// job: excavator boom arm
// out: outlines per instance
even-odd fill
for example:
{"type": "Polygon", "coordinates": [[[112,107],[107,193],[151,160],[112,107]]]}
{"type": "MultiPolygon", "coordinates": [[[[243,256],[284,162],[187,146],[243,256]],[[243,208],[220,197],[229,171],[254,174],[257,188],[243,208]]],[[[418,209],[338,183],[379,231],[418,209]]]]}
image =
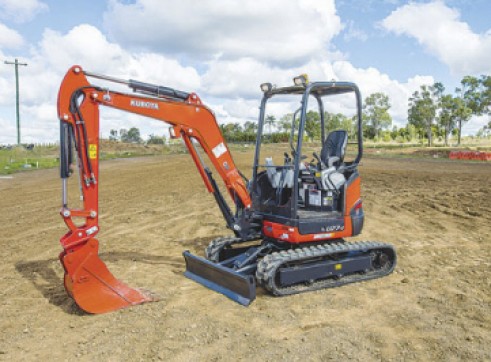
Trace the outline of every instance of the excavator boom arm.
{"type": "Polygon", "coordinates": [[[209,170],[202,160],[192,140],[198,142],[223,180],[229,194],[236,205],[242,209],[250,209],[251,201],[245,182],[235,164],[212,111],[204,105],[195,93],[189,93],[132,80],[127,81],[83,71],[80,66],[73,66],[66,74],[60,87],[58,98],[58,116],[60,120],[60,170],[63,183],[63,204],[61,214],[69,230],[60,240],[64,250],[60,256],[65,272],[65,287],[82,309],[95,313],[112,310],[150,300],[152,299],[126,286],[113,277],[97,255],[98,243],[95,237],[99,230],[98,218],[99,142],[99,106],[105,106],[155,119],[169,124],[174,138],[182,137],[209,192],[213,193],[229,227],[234,228],[235,220],[227,204],[224,200],[209,170]],[[68,208],[67,180],[73,170],[72,149],[75,146],[83,204],[81,209],[68,208]],[[89,82],[88,77],[98,78],[113,82],[125,84],[140,94],[129,94],[110,90],[93,85],[89,82]],[[96,298],[109,294],[114,300],[108,300],[107,304],[91,302],[87,296],[92,294],[96,298]],[[82,219],[82,223],[76,223],[73,218],[82,219]],[[83,280],[92,281],[92,285],[83,280]]]}
{"type": "MultiPolygon", "coordinates": [[[[78,96],[84,98],[80,109],[85,116],[84,122],[89,133],[87,138],[93,141],[98,141],[98,134],[99,120],[97,108],[101,105],[110,107],[156,119],[172,125],[175,137],[183,137],[184,141],[198,166],[201,161],[195,155],[190,143],[186,142],[192,139],[197,140],[222,178],[230,194],[234,201],[238,198],[246,209],[250,207],[251,201],[245,184],[235,164],[212,111],[204,105],[195,93],[187,93],[160,86],[153,85],[132,80],[126,81],[85,72],[79,66],[74,66],[67,73],[60,88],[58,103],[58,114],[61,120],[74,126],[77,121],[73,114],[73,106],[78,96]],[[120,93],[90,85],[86,75],[93,76],[120,83],[124,82],[135,91],[154,96],[148,97],[133,94],[120,93]]],[[[199,166],[199,170],[209,191],[213,191],[203,167],[199,166]]],[[[90,156],[90,144],[89,148],[88,156],[90,156]]],[[[91,142],[91,145],[99,142],[91,142]]]]}

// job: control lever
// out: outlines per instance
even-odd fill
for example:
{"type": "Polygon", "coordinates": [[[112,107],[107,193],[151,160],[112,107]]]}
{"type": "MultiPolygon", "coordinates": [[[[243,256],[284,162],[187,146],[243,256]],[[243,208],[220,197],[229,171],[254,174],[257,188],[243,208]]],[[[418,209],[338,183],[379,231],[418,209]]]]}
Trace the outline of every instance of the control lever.
{"type": "Polygon", "coordinates": [[[313,152],[313,155],[318,162],[321,168],[325,168],[325,164],[322,162],[320,158],[316,152],[313,152]]]}

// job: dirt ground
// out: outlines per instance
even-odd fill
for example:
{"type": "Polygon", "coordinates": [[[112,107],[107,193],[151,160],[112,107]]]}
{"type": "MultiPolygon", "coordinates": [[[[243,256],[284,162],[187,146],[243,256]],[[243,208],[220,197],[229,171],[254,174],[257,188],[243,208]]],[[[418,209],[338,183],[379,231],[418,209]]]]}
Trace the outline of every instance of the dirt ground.
{"type": "MultiPolygon", "coordinates": [[[[280,298],[272,297],[259,288],[257,300],[248,309],[185,278],[182,251],[188,249],[200,255],[210,240],[227,233],[213,198],[206,191],[188,155],[171,155],[154,157],[108,161],[101,165],[100,225],[101,257],[117,277],[130,285],[149,289],[161,296],[161,301],[102,315],[83,314],[65,293],[62,282],[63,272],[57,256],[61,250],[58,240],[66,230],[59,213],[61,188],[57,169],[14,174],[12,179],[0,178],[0,223],[2,232],[0,254],[0,360],[125,360],[220,361],[253,360],[272,361],[377,360],[390,361],[411,360],[430,361],[491,360],[491,164],[425,159],[365,159],[361,168],[366,224],[360,240],[378,240],[392,243],[398,250],[398,265],[394,273],[385,278],[333,289],[280,298]]],[[[250,168],[252,152],[233,155],[242,171],[250,168]]],[[[76,199],[76,188],[72,188],[72,199],[76,199]]]]}

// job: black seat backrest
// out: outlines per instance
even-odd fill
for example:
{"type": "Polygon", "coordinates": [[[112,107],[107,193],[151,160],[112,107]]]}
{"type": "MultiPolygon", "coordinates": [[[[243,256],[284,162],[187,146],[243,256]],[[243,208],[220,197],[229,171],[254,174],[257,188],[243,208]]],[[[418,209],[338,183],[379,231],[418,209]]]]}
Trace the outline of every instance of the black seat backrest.
{"type": "Polygon", "coordinates": [[[340,166],[344,159],[348,136],[347,132],[344,130],[337,130],[331,132],[327,137],[323,145],[321,152],[321,159],[323,163],[327,166],[329,165],[328,159],[331,157],[336,157],[340,158],[333,164],[336,168],[340,166]]]}

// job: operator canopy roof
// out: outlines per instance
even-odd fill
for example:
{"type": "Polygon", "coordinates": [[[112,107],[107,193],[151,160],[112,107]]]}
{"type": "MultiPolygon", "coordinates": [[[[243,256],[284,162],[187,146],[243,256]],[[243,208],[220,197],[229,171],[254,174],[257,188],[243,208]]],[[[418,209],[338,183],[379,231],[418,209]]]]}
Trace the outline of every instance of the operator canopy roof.
{"type": "Polygon", "coordinates": [[[348,82],[315,82],[310,84],[306,87],[301,85],[299,86],[290,86],[286,87],[272,88],[270,92],[266,93],[272,96],[280,94],[303,94],[308,88],[312,89],[310,93],[319,96],[342,94],[351,92],[355,91],[357,87],[354,83],[348,82]]]}

